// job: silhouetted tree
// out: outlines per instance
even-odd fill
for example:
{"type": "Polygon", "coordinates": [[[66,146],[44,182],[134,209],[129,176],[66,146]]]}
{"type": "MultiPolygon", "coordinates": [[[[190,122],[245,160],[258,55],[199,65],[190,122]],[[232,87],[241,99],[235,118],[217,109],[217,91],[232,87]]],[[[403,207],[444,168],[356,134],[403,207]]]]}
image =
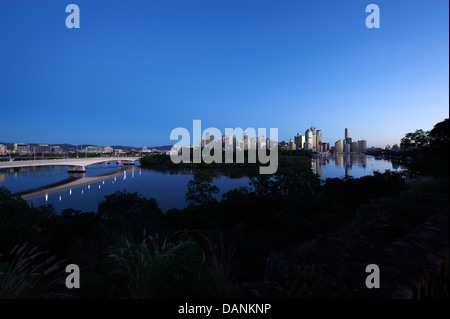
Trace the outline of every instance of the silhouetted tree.
{"type": "Polygon", "coordinates": [[[210,205],[218,202],[212,195],[219,193],[219,189],[217,186],[211,185],[212,181],[212,177],[206,173],[199,171],[194,174],[194,179],[190,181],[187,186],[189,191],[186,194],[186,200],[190,202],[191,205],[210,205]]]}

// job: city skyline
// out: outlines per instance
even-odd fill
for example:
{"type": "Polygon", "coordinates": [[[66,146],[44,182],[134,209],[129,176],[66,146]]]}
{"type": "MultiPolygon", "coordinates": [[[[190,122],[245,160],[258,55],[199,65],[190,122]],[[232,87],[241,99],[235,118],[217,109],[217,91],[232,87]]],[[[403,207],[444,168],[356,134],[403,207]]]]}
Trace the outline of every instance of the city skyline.
{"type": "Polygon", "coordinates": [[[448,1],[377,1],[381,14],[381,28],[369,30],[365,25],[367,3],[326,1],[314,3],[259,1],[152,1],[117,2],[76,0],[81,16],[81,29],[66,29],[65,3],[50,1],[38,4],[32,1],[0,1],[0,103],[1,111],[0,142],[145,146],[171,145],[170,132],[177,127],[189,127],[193,120],[201,119],[205,127],[255,127],[278,128],[279,141],[289,140],[304,127],[314,126],[323,129],[323,139],[332,144],[343,137],[342,129],[347,126],[354,133],[353,140],[368,140],[368,147],[398,144],[404,135],[417,129],[431,130],[435,124],[449,117],[449,82],[448,1]]]}

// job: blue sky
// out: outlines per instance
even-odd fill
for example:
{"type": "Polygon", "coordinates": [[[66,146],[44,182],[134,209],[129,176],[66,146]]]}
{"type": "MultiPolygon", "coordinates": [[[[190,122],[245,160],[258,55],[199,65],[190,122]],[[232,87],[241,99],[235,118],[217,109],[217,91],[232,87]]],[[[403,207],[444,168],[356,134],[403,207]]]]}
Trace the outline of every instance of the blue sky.
{"type": "Polygon", "coordinates": [[[312,124],[323,131],[323,140],[332,143],[344,137],[344,128],[348,127],[354,140],[367,139],[369,146],[382,146],[399,142],[405,133],[421,128],[427,130],[449,116],[449,3],[443,0],[336,1],[258,0],[131,0],[127,1],[99,0],[32,0],[0,0],[0,142],[55,143],[149,146],[174,144],[169,138],[171,130],[177,127],[192,129],[193,119],[202,119],[202,127],[216,127],[223,131],[227,127],[279,128],[279,140],[288,140],[298,132],[303,133],[312,124]],[[374,2],[380,7],[381,29],[367,29],[365,6],[374,2]],[[65,7],[71,3],[77,4],[81,12],[81,29],[67,29],[65,7]]]}

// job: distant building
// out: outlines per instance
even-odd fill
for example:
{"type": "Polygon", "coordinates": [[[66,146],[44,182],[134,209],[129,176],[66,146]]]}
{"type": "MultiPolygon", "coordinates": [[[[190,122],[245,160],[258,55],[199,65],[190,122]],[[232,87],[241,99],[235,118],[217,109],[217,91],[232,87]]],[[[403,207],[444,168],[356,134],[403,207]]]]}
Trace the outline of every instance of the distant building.
{"type": "Polygon", "coordinates": [[[312,152],[313,148],[311,143],[309,143],[305,142],[304,145],[304,150],[311,150],[312,152]]]}
{"type": "Polygon", "coordinates": [[[349,133],[349,129],[347,128],[345,128],[345,137],[344,141],[347,141],[348,138],[350,138],[349,133]]]}
{"type": "Polygon", "coordinates": [[[57,154],[61,154],[64,153],[64,149],[59,146],[55,146],[51,147],[51,153],[57,154]]]}
{"type": "MultiPolygon", "coordinates": [[[[138,152],[143,153],[149,153],[153,151],[149,149],[148,149],[145,145],[142,149],[138,150],[138,152]]],[[[104,153],[107,153],[106,150],[105,152],[106,146],[104,149],[104,153]]],[[[111,151],[112,153],[112,149],[111,147],[111,151]]],[[[109,153],[111,152],[107,152],[109,153]]]]}
{"type": "Polygon", "coordinates": [[[303,149],[305,141],[305,136],[298,133],[297,134],[294,138],[294,141],[296,145],[297,149],[303,149]]]}
{"type": "Polygon", "coordinates": [[[310,130],[311,130],[312,138],[312,143],[311,141],[312,146],[312,150],[315,151],[316,151],[317,144],[315,143],[317,142],[316,137],[316,129],[315,127],[311,127],[310,130]]]}
{"type": "Polygon", "coordinates": [[[294,141],[294,139],[290,139],[289,148],[291,150],[296,150],[296,145],[294,141]]]}
{"type": "Polygon", "coordinates": [[[18,151],[18,144],[14,143],[15,144],[9,144],[9,147],[10,153],[17,153],[18,151]]]}
{"type": "Polygon", "coordinates": [[[86,152],[89,153],[103,153],[103,147],[99,146],[87,146],[85,149],[86,152]]]}
{"type": "Polygon", "coordinates": [[[258,149],[262,149],[266,148],[266,137],[264,136],[258,136],[257,139],[257,147],[258,149]]]}
{"type": "Polygon", "coordinates": [[[247,133],[243,133],[243,138],[244,150],[248,150],[249,148],[249,142],[247,133]]]}
{"type": "Polygon", "coordinates": [[[31,153],[36,154],[52,153],[52,147],[48,145],[38,144],[40,145],[31,145],[30,148],[31,153]]]}
{"type": "Polygon", "coordinates": [[[309,128],[305,133],[305,144],[309,144],[307,149],[305,145],[304,148],[308,150],[312,150],[313,148],[313,134],[311,130],[309,128]]]}
{"type": "Polygon", "coordinates": [[[343,148],[343,141],[341,140],[337,140],[339,141],[335,142],[335,152],[338,153],[343,153],[344,149],[343,148]]]}
{"type": "Polygon", "coordinates": [[[4,145],[0,144],[0,155],[6,155],[7,153],[7,147],[4,145]]]}
{"type": "Polygon", "coordinates": [[[322,132],[321,130],[317,130],[316,133],[316,150],[317,152],[321,152],[322,150],[321,151],[322,137],[322,132]]]}
{"type": "Polygon", "coordinates": [[[392,150],[396,152],[400,151],[401,150],[399,145],[397,144],[395,144],[392,146],[392,150]]]}
{"type": "Polygon", "coordinates": [[[351,151],[351,144],[345,143],[344,146],[344,153],[350,153],[351,151]]]}
{"type": "Polygon", "coordinates": [[[108,146],[103,148],[103,153],[113,153],[114,149],[112,147],[108,146]]]}
{"type": "Polygon", "coordinates": [[[20,154],[27,154],[31,153],[31,149],[30,145],[24,144],[15,144],[16,146],[17,152],[20,154]]]}
{"type": "Polygon", "coordinates": [[[359,140],[358,142],[359,152],[362,152],[363,153],[367,151],[367,141],[365,140],[359,140]]]}
{"type": "Polygon", "coordinates": [[[351,152],[356,153],[360,152],[359,149],[359,143],[357,142],[353,142],[351,145],[351,152]]]}

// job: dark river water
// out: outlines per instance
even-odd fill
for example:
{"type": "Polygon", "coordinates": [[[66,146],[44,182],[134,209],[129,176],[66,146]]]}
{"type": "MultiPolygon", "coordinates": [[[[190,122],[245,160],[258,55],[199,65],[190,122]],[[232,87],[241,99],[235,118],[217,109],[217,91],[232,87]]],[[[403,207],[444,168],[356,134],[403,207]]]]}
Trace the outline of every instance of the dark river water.
{"type": "MultiPolygon", "coordinates": [[[[61,166],[54,166],[0,170],[0,186],[6,187],[13,193],[23,193],[24,198],[32,205],[37,206],[51,203],[59,213],[66,208],[70,208],[87,212],[92,211],[96,212],[98,204],[103,200],[105,195],[124,190],[131,192],[138,192],[144,196],[155,198],[163,211],[173,208],[183,208],[187,206],[185,195],[188,183],[193,177],[194,172],[183,170],[156,170],[140,168],[138,161],[135,166],[125,167],[116,162],[90,165],[83,177],[70,179],[67,171],[69,167],[61,166]]],[[[356,154],[345,154],[312,161],[312,168],[322,179],[347,176],[352,176],[356,178],[371,174],[375,171],[383,172],[388,169],[396,171],[404,168],[390,161],[369,156],[356,154]]],[[[219,187],[220,192],[217,196],[218,200],[224,192],[243,186],[249,186],[249,180],[242,171],[231,171],[207,170],[213,178],[213,184],[219,187]]]]}

